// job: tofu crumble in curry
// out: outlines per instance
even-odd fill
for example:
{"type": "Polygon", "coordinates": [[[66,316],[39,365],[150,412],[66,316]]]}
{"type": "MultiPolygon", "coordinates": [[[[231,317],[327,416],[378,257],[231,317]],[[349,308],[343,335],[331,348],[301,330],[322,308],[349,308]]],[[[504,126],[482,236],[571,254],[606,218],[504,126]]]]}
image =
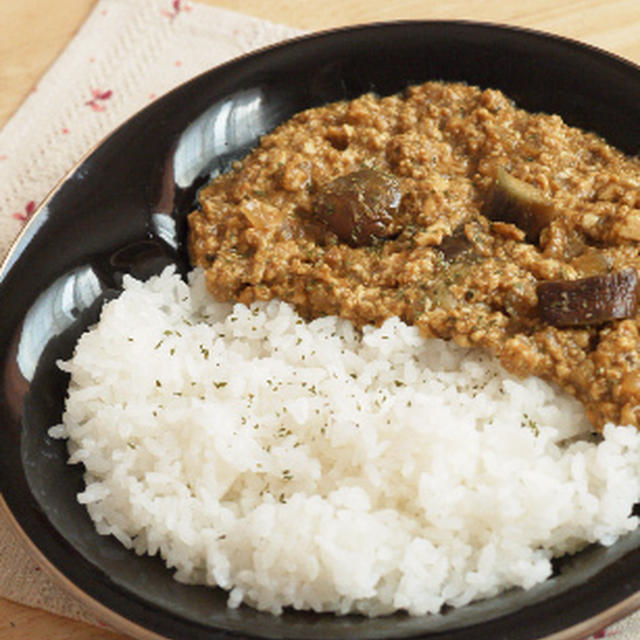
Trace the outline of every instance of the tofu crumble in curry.
{"type": "Polygon", "coordinates": [[[500,92],[453,83],[430,82],[382,99],[372,94],[299,113],[262,139],[259,147],[200,191],[198,210],[191,213],[189,247],[193,264],[205,268],[209,291],[218,299],[244,302],[278,298],[293,304],[306,318],[336,313],[357,325],[378,324],[395,315],[418,327],[424,336],[451,339],[463,346],[480,346],[498,356],[506,370],[520,376],[534,375],[556,383],[583,402],[593,425],[600,430],[607,421],[640,426],[640,318],[637,311],[640,228],[640,159],[627,157],[595,135],[567,126],[558,115],[534,114],[518,108],[500,92]]]}

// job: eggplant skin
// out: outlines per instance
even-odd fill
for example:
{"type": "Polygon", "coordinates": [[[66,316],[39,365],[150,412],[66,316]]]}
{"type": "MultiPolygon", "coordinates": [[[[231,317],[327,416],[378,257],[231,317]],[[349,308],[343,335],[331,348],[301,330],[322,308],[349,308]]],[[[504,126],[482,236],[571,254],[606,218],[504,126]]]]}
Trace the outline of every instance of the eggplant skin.
{"type": "Polygon", "coordinates": [[[628,268],[623,270],[571,281],[567,280],[542,282],[537,285],[538,307],[540,318],[550,325],[559,327],[574,326],[599,325],[612,320],[632,317],[636,314],[639,290],[638,274],[635,268],[628,268]]]}
{"type": "Polygon", "coordinates": [[[509,174],[503,167],[499,167],[493,188],[481,212],[490,220],[512,223],[525,232],[526,242],[535,244],[538,242],[541,231],[550,224],[556,214],[553,203],[549,200],[535,187],[509,174]]]}
{"type": "Polygon", "coordinates": [[[375,240],[387,237],[395,233],[394,218],[399,206],[402,194],[397,179],[392,175],[369,168],[365,168],[337,178],[323,187],[314,199],[314,212],[322,222],[342,240],[355,247],[371,245],[375,240]]]}

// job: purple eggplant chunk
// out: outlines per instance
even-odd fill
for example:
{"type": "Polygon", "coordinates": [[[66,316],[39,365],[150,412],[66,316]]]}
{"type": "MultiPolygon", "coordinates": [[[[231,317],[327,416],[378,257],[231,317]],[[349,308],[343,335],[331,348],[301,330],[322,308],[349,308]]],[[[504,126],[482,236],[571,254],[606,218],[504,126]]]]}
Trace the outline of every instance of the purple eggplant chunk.
{"type": "Polygon", "coordinates": [[[557,327],[595,325],[602,324],[611,320],[628,318],[636,315],[639,287],[637,271],[633,268],[628,268],[621,271],[570,281],[549,281],[538,284],[537,289],[539,314],[543,321],[557,327]]]}
{"type": "Polygon", "coordinates": [[[365,168],[335,179],[321,189],[314,200],[314,212],[319,219],[344,242],[356,247],[370,245],[377,239],[388,237],[398,231],[393,224],[395,215],[400,203],[401,193],[399,184],[395,177],[377,170],[365,168]]]}
{"type": "Polygon", "coordinates": [[[530,243],[537,243],[541,232],[551,222],[555,215],[553,203],[549,200],[534,186],[510,175],[507,171],[500,167],[497,172],[496,181],[488,199],[483,209],[483,213],[489,220],[512,223],[525,232],[525,240],[530,243]]]}

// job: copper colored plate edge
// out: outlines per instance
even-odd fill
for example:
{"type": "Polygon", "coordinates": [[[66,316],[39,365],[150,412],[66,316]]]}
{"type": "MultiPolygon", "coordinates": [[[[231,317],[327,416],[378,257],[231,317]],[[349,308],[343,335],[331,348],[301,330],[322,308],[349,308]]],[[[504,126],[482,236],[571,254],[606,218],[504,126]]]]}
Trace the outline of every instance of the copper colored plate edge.
{"type": "MultiPolygon", "coordinates": [[[[28,536],[17,521],[1,493],[0,496],[0,510],[31,557],[39,563],[51,579],[68,594],[86,607],[111,629],[141,640],[171,640],[166,636],[160,635],[141,626],[122,616],[90,596],[58,570],[28,536]]],[[[550,635],[538,638],[538,640],[582,640],[612,624],[640,610],[640,591],[580,623],[550,635]]]]}

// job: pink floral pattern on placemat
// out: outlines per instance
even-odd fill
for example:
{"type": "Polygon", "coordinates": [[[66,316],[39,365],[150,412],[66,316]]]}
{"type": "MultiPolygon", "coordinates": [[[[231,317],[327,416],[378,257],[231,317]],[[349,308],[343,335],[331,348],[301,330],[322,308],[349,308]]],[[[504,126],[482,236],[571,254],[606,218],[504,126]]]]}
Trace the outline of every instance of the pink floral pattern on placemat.
{"type": "Polygon", "coordinates": [[[95,111],[104,111],[106,108],[105,102],[111,98],[113,94],[113,91],[109,89],[108,90],[92,89],[91,92],[92,95],[91,99],[86,101],[85,105],[89,106],[95,111]]]}
{"type": "Polygon", "coordinates": [[[26,222],[31,216],[34,212],[36,208],[36,204],[34,200],[31,200],[27,202],[22,211],[13,212],[12,215],[13,218],[22,222],[26,222]]]}
{"type": "Polygon", "coordinates": [[[173,0],[171,3],[171,9],[163,9],[162,14],[169,18],[170,21],[173,21],[179,14],[183,12],[187,12],[192,10],[192,6],[186,2],[182,0],[173,0]]]}
{"type": "Polygon", "coordinates": [[[610,630],[609,628],[606,628],[592,635],[588,640],[599,640],[603,638],[611,638],[618,635],[618,632],[614,630],[610,630]]]}

